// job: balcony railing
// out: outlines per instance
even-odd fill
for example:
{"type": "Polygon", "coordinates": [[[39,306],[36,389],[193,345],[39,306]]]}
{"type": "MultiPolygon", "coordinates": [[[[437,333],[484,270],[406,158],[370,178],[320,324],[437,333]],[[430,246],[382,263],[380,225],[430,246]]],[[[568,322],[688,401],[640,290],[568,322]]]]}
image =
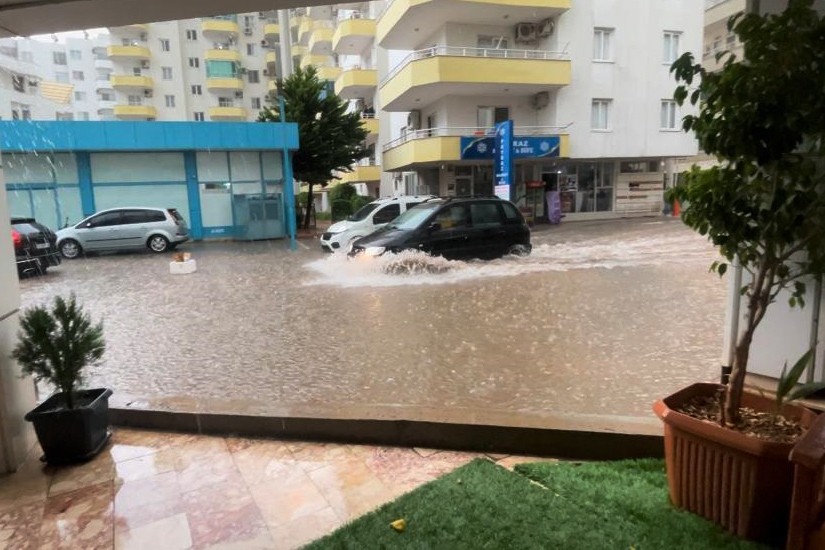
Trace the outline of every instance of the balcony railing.
{"type": "Polygon", "coordinates": [[[561,51],[484,48],[452,46],[435,46],[425,49],[414,51],[406,57],[385,76],[379,84],[383,86],[413,61],[439,56],[486,58],[530,60],[569,60],[570,56],[566,47],[561,51]]]}
{"type": "MultiPolygon", "coordinates": [[[[466,136],[473,137],[495,136],[495,128],[473,127],[437,127],[410,131],[384,145],[382,151],[386,152],[407,142],[419,139],[424,139],[434,137],[451,137],[449,136],[462,137],[466,136]]],[[[514,126],[514,136],[535,136],[559,134],[565,134],[572,123],[562,126],[514,126]]]]}

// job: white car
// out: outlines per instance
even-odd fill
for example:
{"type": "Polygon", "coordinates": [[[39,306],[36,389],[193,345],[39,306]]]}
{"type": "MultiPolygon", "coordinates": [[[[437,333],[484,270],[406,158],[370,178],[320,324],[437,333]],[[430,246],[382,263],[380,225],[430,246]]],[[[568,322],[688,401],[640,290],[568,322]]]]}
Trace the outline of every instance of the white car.
{"type": "Polygon", "coordinates": [[[339,251],[346,253],[350,244],[357,239],[367,235],[382,227],[412,207],[434,197],[430,195],[426,196],[402,196],[380,199],[366,205],[345,220],[333,224],[321,237],[321,246],[324,251],[333,252],[339,251]]]}

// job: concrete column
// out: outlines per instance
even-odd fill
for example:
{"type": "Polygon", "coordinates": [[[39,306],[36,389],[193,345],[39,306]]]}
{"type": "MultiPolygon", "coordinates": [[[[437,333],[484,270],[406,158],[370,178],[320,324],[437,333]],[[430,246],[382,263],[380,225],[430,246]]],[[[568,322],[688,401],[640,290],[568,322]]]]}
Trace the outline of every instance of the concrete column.
{"type": "Polygon", "coordinates": [[[2,169],[0,169],[0,290],[0,370],[0,473],[15,471],[23,462],[36,441],[33,430],[23,417],[36,403],[34,384],[30,378],[21,379],[17,364],[9,356],[16,341],[19,324],[20,293],[11,238],[10,218],[2,169]]]}
{"type": "Polygon", "coordinates": [[[279,78],[284,79],[288,78],[293,72],[293,67],[291,49],[291,33],[289,17],[289,13],[287,9],[278,10],[278,19],[280,27],[280,48],[281,66],[282,74],[278,75],[279,78]]]}

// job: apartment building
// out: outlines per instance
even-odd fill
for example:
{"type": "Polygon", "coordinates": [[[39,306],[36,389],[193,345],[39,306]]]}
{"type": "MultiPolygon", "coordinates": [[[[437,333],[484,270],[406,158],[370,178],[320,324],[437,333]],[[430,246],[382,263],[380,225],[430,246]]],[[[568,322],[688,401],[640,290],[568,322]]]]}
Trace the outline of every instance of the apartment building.
{"type": "Polygon", "coordinates": [[[109,42],[106,37],[89,38],[69,38],[63,41],[45,41],[30,39],[0,39],[0,118],[7,120],[24,119],[47,120],[99,120],[98,101],[95,84],[95,74],[96,54],[109,42]]]}
{"type": "Polygon", "coordinates": [[[393,0],[377,21],[376,42],[383,49],[412,51],[380,77],[378,100],[384,113],[407,113],[407,123],[391,129],[382,147],[384,172],[395,174],[382,188],[382,193],[432,193],[442,195],[493,194],[493,129],[496,123],[513,119],[515,127],[515,198],[526,213],[538,220],[546,217],[546,198],[551,191],[559,193],[563,213],[570,219],[658,213],[662,210],[664,181],[673,158],[696,154],[696,140],[680,131],[683,111],[672,99],[675,82],[669,73],[670,64],[685,51],[701,52],[703,8],[699,2],[624,1],[616,0],[557,0],[506,2],[451,0],[393,0]]]}

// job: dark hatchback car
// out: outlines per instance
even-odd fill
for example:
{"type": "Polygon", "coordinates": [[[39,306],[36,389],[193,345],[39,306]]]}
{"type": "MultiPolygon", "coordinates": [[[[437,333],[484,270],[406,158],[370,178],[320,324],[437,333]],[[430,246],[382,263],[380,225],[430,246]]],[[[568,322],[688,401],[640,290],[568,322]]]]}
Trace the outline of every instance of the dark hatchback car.
{"type": "Polygon", "coordinates": [[[11,218],[11,232],[17,267],[18,275],[33,274],[45,274],[49,267],[60,265],[61,259],[56,243],[57,239],[56,234],[47,227],[39,223],[34,218],[11,218]]]}
{"type": "Polygon", "coordinates": [[[493,259],[508,255],[527,255],[531,252],[530,230],[518,209],[510,202],[495,198],[448,198],[429,200],[412,208],[382,228],[354,242],[348,256],[363,254],[377,256],[387,252],[395,253],[404,250],[412,249],[449,259],[493,259]]]}

